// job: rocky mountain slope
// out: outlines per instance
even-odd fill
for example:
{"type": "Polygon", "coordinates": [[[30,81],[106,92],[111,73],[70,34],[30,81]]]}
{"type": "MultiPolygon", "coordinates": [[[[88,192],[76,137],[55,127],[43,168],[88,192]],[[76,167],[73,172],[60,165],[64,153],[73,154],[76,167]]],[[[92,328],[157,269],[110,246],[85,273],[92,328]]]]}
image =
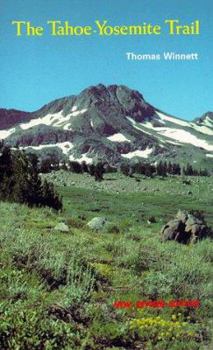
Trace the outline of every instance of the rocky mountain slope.
{"type": "Polygon", "coordinates": [[[0,109],[0,139],[10,146],[22,148],[28,151],[37,153],[42,157],[57,157],[61,160],[72,160],[85,161],[89,163],[99,160],[106,160],[112,164],[116,164],[124,160],[129,160],[133,161],[139,159],[154,162],[160,159],[183,163],[190,162],[199,167],[204,166],[212,169],[213,147],[213,113],[209,112],[193,122],[185,121],[164,113],[146,102],[141,94],[124,86],[111,85],[107,87],[101,84],[84,89],[79,95],[62,98],[54,101],[44,106],[36,112],[29,113],[13,110],[0,109]]]}

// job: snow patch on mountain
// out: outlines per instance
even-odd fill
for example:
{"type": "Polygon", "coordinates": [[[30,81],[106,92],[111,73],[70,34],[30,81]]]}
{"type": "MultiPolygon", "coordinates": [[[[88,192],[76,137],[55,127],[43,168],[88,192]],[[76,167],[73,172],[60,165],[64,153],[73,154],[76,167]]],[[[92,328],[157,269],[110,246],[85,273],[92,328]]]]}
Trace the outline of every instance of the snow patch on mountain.
{"type": "Polygon", "coordinates": [[[62,111],[59,112],[54,114],[48,114],[43,117],[40,117],[35,119],[31,119],[29,122],[20,124],[21,129],[26,130],[35,126],[42,124],[49,126],[51,125],[54,126],[62,126],[60,125],[66,122],[70,119],[70,116],[68,116],[64,117],[62,113],[64,112],[62,111]]]}
{"type": "MultiPolygon", "coordinates": [[[[183,129],[179,129],[167,127],[154,127],[151,122],[147,122],[143,124],[144,127],[153,130],[155,130],[158,135],[160,134],[161,135],[165,137],[173,139],[181,143],[190,144],[194,145],[196,147],[200,147],[208,151],[212,151],[213,149],[213,145],[209,144],[206,140],[200,139],[189,131],[187,131],[183,129]]],[[[187,126],[189,126],[189,123],[187,123],[187,126]]]]}
{"type": "Polygon", "coordinates": [[[149,135],[153,135],[151,133],[143,129],[144,124],[140,123],[138,123],[136,124],[135,120],[130,117],[126,117],[131,123],[135,129],[136,129],[149,135]],[[138,124],[141,126],[136,125],[138,124]]]}
{"type": "Polygon", "coordinates": [[[74,112],[79,108],[75,105],[74,105],[71,110],[71,112],[74,112]]]}
{"type": "Polygon", "coordinates": [[[20,147],[20,149],[24,149],[23,150],[32,148],[33,149],[37,151],[47,148],[53,148],[57,147],[61,149],[64,154],[67,155],[72,148],[74,147],[72,143],[70,142],[61,142],[63,143],[48,144],[44,144],[37,146],[32,146],[20,147]]]}
{"type": "Polygon", "coordinates": [[[106,138],[112,142],[127,142],[131,143],[131,140],[130,140],[121,133],[117,133],[109,137],[106,138]]]}
{"type": "Polygon", "coordinates": [[[4,140],[5,139],[15,132],[15,128],[10,128],[12,129],[4,130],[0,130],[0,140],[4,140]]]}
{"type": "Polygon", "coordinates": [[[146,128],[147,128],[157,131],[162,129],[162,127],[154,127],[151,122],[147,122],[143,124],[142,125],[146,128]]]}
{"type": "Polygon", "coordinates": [[[57,143],[58,147],[61,148],[62,152],[67,155],[72,148],[74,147],[72,143],[70,142],[64,142],[60,143],[57,143]]]}
{"type": "MultiPolygon", "coordinates": [[[[159,134],[167,138],[175,140],[176,141],[172,141],[166,140],[166,142],[172,144],[180,146],[181,143],[190,144],[194,145],[196,147],[200,147],[208,151],[213,151],[213,145],[209,144],[206,140],[200,139],[189,131],[183,129],[167,127],[163,126],[164,127],[158,127],[160,126],[155,127],[151,122],[147,121],[144,123],[136,123],[132,118],[128,117],[126,118],[131,122],[134,127],[141,131],[147,133],[143,128],[149,129],[155,131],[158,138],[159,138],[159,134]]],[[[203,126],[199,126],[194,123],[185,122],[180,120],[163,114],[159,112],[155,112],[162,118],[170,122],[175,123],[181,126],[191,127],[192,131],[195,130],[207,135],[213,135],[213,131],[208,128],[209,127],[203,126]]],[[[212,121],[210,119],[206,121],[209,123],[212,121]]],[[[163,142],[162,140],[161,138],[161,142],[163,142]]]]}
{"type": "Polygon", "coordinates": [[[208,127],[213,127],[213,122],[208,116],[204,119],[206,120],[202,123],[204,124],[208,127]]]}
{"type": "Polygon", "coordinates": [[[138,125],[137,127],[135,120],[131,119],[133,118],[128,117],[127,118],[131,123],[135,129],[142,131],[143,131],[142,128],[141,129],[138,125]]]}
{"type": "Polygon", "coordinates": [[[164,121],[168,121],[172,123],[177,124],[181,126],[189,126],[189,123],[185,121],[175,118],[160,112],[156,111],[156,113],[160,118],[160,119],[164,121]]]}
{"type": "Polygon", "coordinates": [[[193,128],[194,129],[204,134],[209,135],[213,135],[213,130],[212,130],[208,127],[206,126],[193,123],[191,123],[191,124],[193,128]]]}
{"type": "Polygon", "coordinates": [[[78,116],[83,114],[87,111],[86,107],[85,109],[79,110],[77,110],[71,113],[70,115],[73,116],[78,116]]]}
{"type": "MultiPolygon", "coordinates": [[[[191,144],[197,147],[199,147],[203,148],[208,151],[213,151],[213,145],[208,144],[205,140],[202,140],[193,135],[189,132],[182,129],[166,128],[161,128],[161,129],[158,133],[169,138],[173,139],[182,143],[191,144]]],[[[160,128],[155,128],[158,129],[160,128]]]]}
{"type": "Polygon", "coordinates": [[[70,130],[68,131],[72,130],[71,123],[67,123],[69,124],[65,124],[63,127],[64,130],[70,130]]]}
{"type": "Polygon", "coordinates": [[[122,154],[122,157],[130,159],[134,157],[148,158],[151,153],[152,153],[153,149],[151,148],[147,148],[144,150],[136,150],[132,152],[130,152],[126,154],[122,154]]]}
{"type": "Polygon", "coordinates": [[[181,144],[177,142],[173,141],[168,141],[168,140],[165,142],[173,145],[181,146],[181,144]]]}
{"type": "Polygon", "coordinates": [[[80,158],[75,157],[72,155],[69,156],[69,160],[72,161],[76,161],[80,163],[85,162],[88,164],[94,163],[93,162],[93,158],[89,157],[87,153],[83,153],[85,154],[82,154],[80,158]]]}
{"type": "Polygon", "coordinates": [[[151,135],[152,137],[153,134],[149,132],[148,131],[143,129],[139,127],[134,127],[136,128],[144,133],[148,135],[151,135]]]}
{"type": "Polygon", "coordinates": [[[65,123],[69,122],[71,117],[75,117],[84,114],[87,110],[88,109],[77,110],[73,109],[75,110],[66,116],[63,115],[63,111],[57,112],[59,113],[49,114],[45,115],[45,116],[30,120],[29,122],[20,124],[21,129],[26,130],[36,126],[44,124],[44,125],[56,127],[63,127],[63,124],[64,126],[64,130],[70,130],[71,124],[67,125],[69,124],[64,125],[65,123]]]}
{"type": "Polygon", "coordinates": [[[206,157],[213,158],[213,154],[206,154],[206,157]]]}

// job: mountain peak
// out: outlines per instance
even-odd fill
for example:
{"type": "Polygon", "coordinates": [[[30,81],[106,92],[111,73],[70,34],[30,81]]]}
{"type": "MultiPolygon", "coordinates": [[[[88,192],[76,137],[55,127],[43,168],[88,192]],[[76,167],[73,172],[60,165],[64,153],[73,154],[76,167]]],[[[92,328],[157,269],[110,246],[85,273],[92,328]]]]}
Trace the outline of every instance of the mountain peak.
{"type": "Polygon", "coordinates": [[[129,161],[133,158],[141,158],[151,162],[168,159],[173,162],[186,162],[186,159],[190,161],[194,154],[199,160],[199,164],[195,161],[198,166],[202,160],[204,167],[211,162],[213,147],[212,143],[213,127],[213,112],[205,113],[197,122],[187,122],[165,113],[147,103],[142,94],[136,90],[131,89],[124,85],[109,85],[99,84],[85,89],[78,95],[74,95],[54,100],[33,113],[27,113],[16,111],[0,110],[0,138],[5,140],[5,143],[13,147],[19,146],[30,152],[37,152],[41,158],[54,157],[60,160],[75,160],[91,162],[98,158],[113,164],[119,163],[124,160],[129,161]]]}
{"type": "Polygon", "coordinates": [[[213,112],[209,111],[209,112],[204,113],[201,117],[196,119],[195,122],[197,122],[199,124],[208,124],[213,122],[213,112]]]}
{"type": "Polygon", "coordinates": [[[109,86],[100,83],[100,84],[88,87],[82,91],[82,94],[89,94],[93,95],[93,94],[97,96],[101,96],[105,94],[117,95],[118,94],[128,95],[132,98],[133,97],[140,99],[143,99],[143,97],[141,93],[139,91],[131,89],[128,87],[124,85],[115,85],[117,84],[107,85],[109,86]]]}

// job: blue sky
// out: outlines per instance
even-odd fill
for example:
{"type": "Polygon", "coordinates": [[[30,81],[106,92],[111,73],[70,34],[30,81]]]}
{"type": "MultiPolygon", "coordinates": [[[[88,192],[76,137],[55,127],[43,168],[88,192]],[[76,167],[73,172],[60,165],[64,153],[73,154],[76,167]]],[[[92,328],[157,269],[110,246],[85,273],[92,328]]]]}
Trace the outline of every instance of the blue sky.
{"type": "Polygon", "coordinates": [[[0,108],[13,108],[30,111],[34,111],[53,99],[78,93],[86,87],[100,83],[107,84],[123,84],[140,91],[148,102],[165,111],[184,119],[192,119],[198,117],[208,110],[212,110],[213,34],[212,18],[213,4],[212,0],[132,0],[109,0],[105,1],[95,0],[0,0],[0,73],[1,85],[0,108]],[[15,32],[15,27],[11,25],[11,20],[29,20],[35,25],[46,26],[47,20],[67,20],[73,25],[94,25],[94,21],[107,19],[112,25],[121,25],[140,24],[144,22],[163,25],[163,21],[169,18],[180,19],[182,23],[189,23],[198,18],[201,24],[201,34],[197,36],[170,36],[165,32],[158,36],[99,37],[94,35],[89,37],[51,37],[46,31],[44,36],[35,38],[31,37],[16,37],[15,32]],[[130,51],[138,54],[155,53],[161,53],[165,51],[186,52],[198,52],[200,61],[127,61],[125,53],[130,51]]]}

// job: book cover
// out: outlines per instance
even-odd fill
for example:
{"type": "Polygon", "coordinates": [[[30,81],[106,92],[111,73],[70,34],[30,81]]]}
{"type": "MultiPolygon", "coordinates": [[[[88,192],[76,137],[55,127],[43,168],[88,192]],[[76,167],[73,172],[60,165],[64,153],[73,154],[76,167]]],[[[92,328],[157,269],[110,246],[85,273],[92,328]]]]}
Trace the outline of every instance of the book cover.
{"type": "Polygon", "coordinates": [[[1,69],[0,124],[0,350],[58,349],[101,350],[107,349],[146,350],[206,350],[212,348],[212,275],[213,175],[212,48],[212,1],[112,0],[105,1],[89,0],[36,0],[0,0],[0,65],[1,69]]]}

